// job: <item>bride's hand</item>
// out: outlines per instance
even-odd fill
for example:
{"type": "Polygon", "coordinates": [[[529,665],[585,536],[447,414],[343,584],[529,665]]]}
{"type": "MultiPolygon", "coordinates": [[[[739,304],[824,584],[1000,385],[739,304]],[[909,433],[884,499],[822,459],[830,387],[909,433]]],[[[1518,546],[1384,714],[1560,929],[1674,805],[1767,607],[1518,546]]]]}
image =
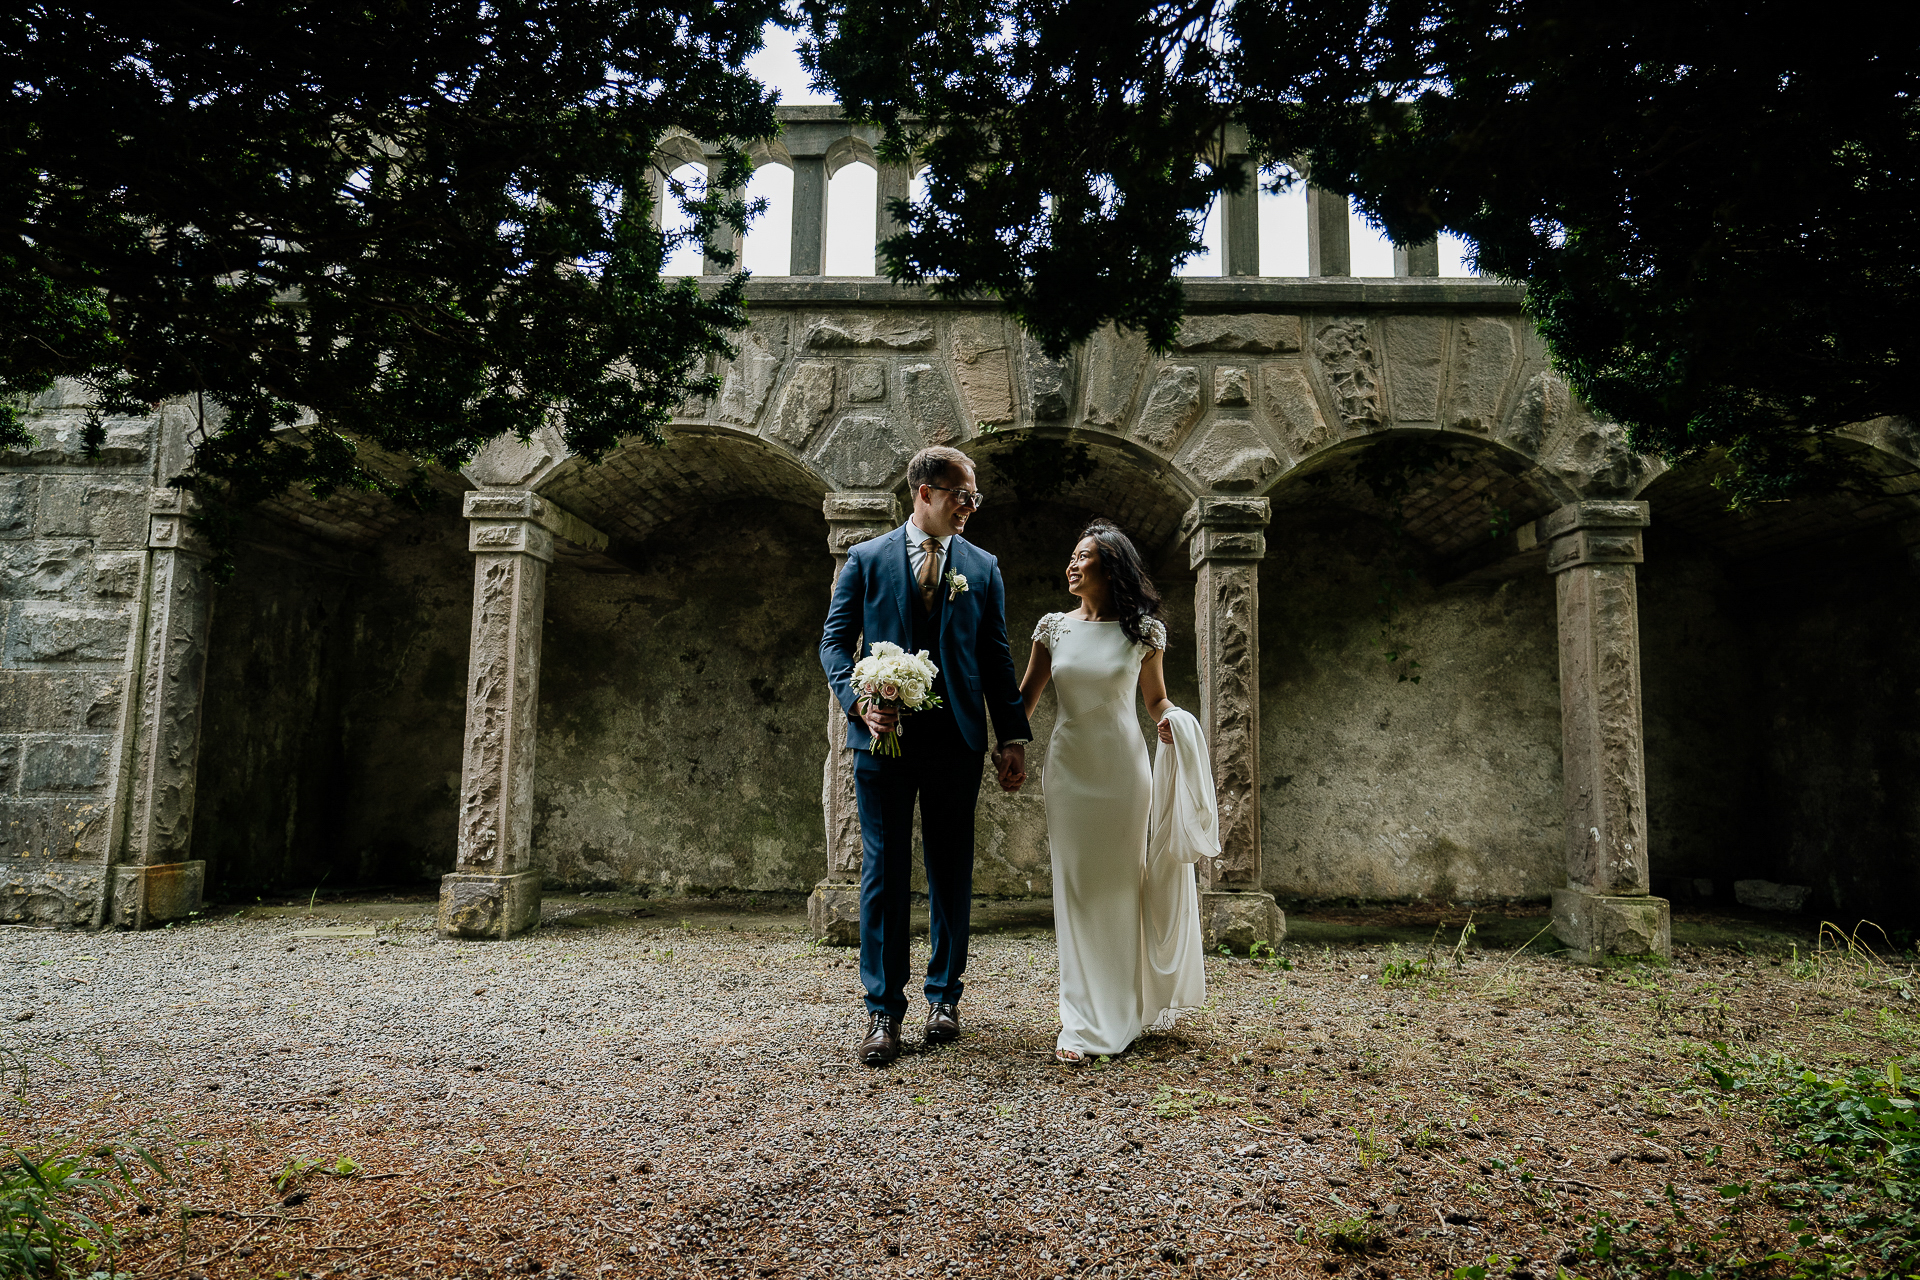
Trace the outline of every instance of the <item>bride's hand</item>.
{"type": "Polygon", "coordinates": [[[1169,720],[1163,715],[1157,725],[1157,736],[1160,742],[1170,745],[1173,743],[1173,732],[1169,720]]]}

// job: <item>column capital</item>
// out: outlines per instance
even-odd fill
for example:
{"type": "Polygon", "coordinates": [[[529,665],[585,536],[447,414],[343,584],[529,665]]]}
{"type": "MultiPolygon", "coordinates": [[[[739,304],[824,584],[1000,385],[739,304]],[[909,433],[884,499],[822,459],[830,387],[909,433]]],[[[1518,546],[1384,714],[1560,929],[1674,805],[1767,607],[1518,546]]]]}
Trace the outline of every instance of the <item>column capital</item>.
{"type": "Polygon", "coordinates": [[[1591,500],[1568,504],[1540,519],[1539,530],[1550,541],[1546,567],[1550,575],[1586,565],[1629,565],[1643,562],[1641,529],[1650,523],[1649,504],[1635,501],[1591,500]]]}
{"type": "Polygon", "coordinates": [[[1257,562],[1265,557],[1265,539],[1262,529],[1270,520],[1270,503],[1264,498],[1203,497],[1194,503],[1183,518],[1182,531],[1189,541],[1190,567],[1197,568],[1206,562],[1257,562]]]}
{"type": "Polygon", "coordinates": [[[172,550],[207,558],[213,553],[209,541],[193,527],[192,519],[199,511],[198,499],[188,491],[169,487],[156,487],[151,492],[149,504],[149,549],[172,550]]]}
{"type": "Polygon", "coordinates": [[[844,556],[854,545],[885,533],[898,526],[902,519],[898,501],[891,493],[868,490],[830,492],[824,498],[822,510],[829,525],[828,544],[830,552],[837,557],[844,556]]]}
{"type": "Polygon", "coordinates": [[[494,532],[482,537],[480,526],[518,522],[532,525],[545,534],[559,537],[591,551],[604,551],[609,544],[609,537],[558,504],[529,490],[484,489],[468,492],[463,499],[463,516],[471,522],[469,549],[473,551],[522,551],[529,554],[541,554],[535,547],[545,545],[543,559],[552,560],[552,537],[526,536],[526,547],[509,545],[515,539],[504,532],[494,532]]]}

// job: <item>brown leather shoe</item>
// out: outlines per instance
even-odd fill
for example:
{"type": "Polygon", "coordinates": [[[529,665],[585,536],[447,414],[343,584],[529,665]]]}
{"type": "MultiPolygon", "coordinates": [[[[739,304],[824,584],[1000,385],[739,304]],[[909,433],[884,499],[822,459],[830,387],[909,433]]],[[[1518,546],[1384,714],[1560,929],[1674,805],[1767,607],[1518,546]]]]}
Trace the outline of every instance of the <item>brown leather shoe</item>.
{"type": "Polygon", "coordinates": [[[865,1036],[858,1051],[859,1060],[866,1065],[876,1067],[890,1064],[901,1053],[900,1020],[891,1018],[883,1013],[872,1013],[865,1036]]]}
{"type": "Polygon", "coordinates": [[[929,1010],[923,1035],[926,1043],[936,1045],[949,1043],[955,1040],[961,1032],[956,1005],[950,1002],[934,1003],[929,1010]]]}

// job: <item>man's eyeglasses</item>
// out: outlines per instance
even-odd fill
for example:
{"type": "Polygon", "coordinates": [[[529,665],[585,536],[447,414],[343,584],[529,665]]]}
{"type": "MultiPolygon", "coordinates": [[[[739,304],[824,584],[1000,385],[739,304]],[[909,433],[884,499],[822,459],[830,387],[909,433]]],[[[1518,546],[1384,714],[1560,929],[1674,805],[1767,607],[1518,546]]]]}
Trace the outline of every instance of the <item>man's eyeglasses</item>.
{"type": "Polygon", "coordinates": [[[972,509],[978,509],[984,503],[986,495],[982,492],[932,485],[928,484],[927,488],[954,494],[956,500],[963,508],[972,509]]]}

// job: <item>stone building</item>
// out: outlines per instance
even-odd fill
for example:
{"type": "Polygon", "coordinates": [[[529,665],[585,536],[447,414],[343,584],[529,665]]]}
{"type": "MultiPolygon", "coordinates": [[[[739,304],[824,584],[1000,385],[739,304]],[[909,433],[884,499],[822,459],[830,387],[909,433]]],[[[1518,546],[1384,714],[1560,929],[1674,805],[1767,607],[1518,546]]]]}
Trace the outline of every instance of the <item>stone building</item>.
{"type": "MultiPolygon", "coordinates": [[[[1436,277],[1432,246],[1407,251],[1394,280],[1348,276],[1345,203],[1313,192],[1311,276],[1260,279],[1252,201],[1225,203],[1225,276],[1186,282],[1190,315],[1169,355],[1107,330],[1063,361],[1048,360],[992,305],[948,302],[877,279],[820,276],[827,180],[838,165],[874,161],[872,135],[826,108],[796,108],[760,159],[794,168],[793,276],[753,282],[750,320],[717,398],[685,404],[665,448],[635,445],[586,467],[553,438],[497,442],[440,485],[442,505],[420,514],[365,495],[281,499],[261,514],[232,583],[215,590],[175,490],[194,418],[184,404],[108,425],[107,448],[89,461],[78,445],[86,405],[65,385],[34,405],[35,447],[0,457],[0,918],[71,926],[152,925],[251,886],[329,887],[441,877],[444,930],[497,937],[525,926],[544,886],[809,892],[821,933],[845,938],[859,856],[848,759],[814,653],[834,572],[849,546],[901,519],[904,461],[923,443],[951,442],[975,457],[989,500],[968,531],[1005,566],[1017,665],[1040,615],[1069,605],[1061,570],[1081,524],[1099,514],[1127,527],[1148,555],[1169,603],[1171,695],[1200,714],[1213,746],[1226,846],[1205,901],[1213,936],[1242,945],[1285,929],[1274,899],[1554,899],[1559,935],[1578,953],[1663,951],[1670,897],[1726,899],[1735,878],[1804,882],[1827,914],[1908,924],[1920,836],[1920,702],[1912,573],[1920,442],[1903,419],[1864,423],[1846,433],[1871,479],[1859,489],[1741,517],[1726,513],[1705,472],[1664,471],[1568,394],[1506,283],[1436,277]],[[1366,461],[1409,440],[1425,442],[1403,495],[1383,494],[1366,461]]],[[[1049,893],[1042,799],[986,791],[975,882],[983,895],[1049,893]]],[[[1043,702],[1032,760],[1043,778],[1051,707],[1043,702]]],[[[881,198],[905,190],[906,171],[880,166],[881,198]]]]}

